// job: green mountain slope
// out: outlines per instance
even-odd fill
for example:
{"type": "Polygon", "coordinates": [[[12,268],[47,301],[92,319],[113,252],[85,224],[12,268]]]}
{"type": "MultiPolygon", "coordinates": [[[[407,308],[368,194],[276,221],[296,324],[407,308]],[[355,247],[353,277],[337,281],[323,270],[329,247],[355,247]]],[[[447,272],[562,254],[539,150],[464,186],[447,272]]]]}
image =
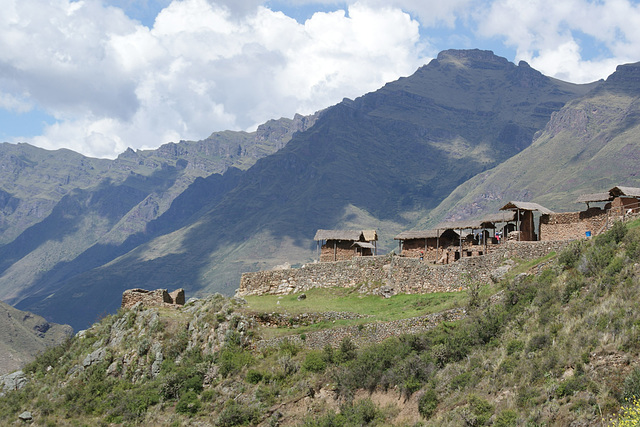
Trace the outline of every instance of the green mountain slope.
{"type": "Polygon", "coordinates": [[[236,289],[241,272],[267,268],[286,262],[294,264],[312,261],[315,247],[311,239],[317,229],[342,227],[377,228],[382,236],[381,249],[394,247],[393,235],[442,201],[459,184],[521,151],[530,143],[535,132],[546,124],[552,112],[591,89],[595,85],[574,85],[547,78],[524,63],[517,66],[486,51],[443,51],[436,60],[418,70],[413,76],[401,79],[353,101],[347,100],[324,111],[311,129],[295,134],[288,145],[274,154],[259,160],[243,174],[237,185],[214,205],[203,209],[182,228],[163,235],[102,266],[60,280],[44,289],[35,284],[36,294],[16,296],[18,307],[27,308],[53,319],[79,325],[91,322],[104,306],[117,308],[122,290],[128,288],[184,287],[188,293],[221,291],[230,294],[236,289]],[[62,300],[76,308],[72,313],[62,309],[62,300]]]}
{"type": "Polygon", "coordinates": [[[71,326],[50,323],[40,316],[18,310],[0,301],[0,376],[16,370],[35,359],[36,355],[44,352],[47,347],[58,345],[72,334],[71,326]]]}
{"type": "MultiPolygon", "coordinates": [[[[640,423],[638,411],[628,411],[640,397],[639,331],[640,317],[635,296],[640,292],[640,219],[626,225],[618,223],[608,232],[526,265],[519,265],[501,283],[472,284],[464,293],[429,295],[397,295],[388,299],[368,297],[365,304],[372,317],[357,317],[348,312],[336,313],[319,292],[310,294],[304,304],[309,308],[317,297],[323,312],[301,313],[296,296],[285,297],[277,306],[281,324],[274,328],[276,297],[252,297],[249,302],[211,295],[178,308],[138,307],[105,317],[83,334],[47,352],[25,368],[28,382],[23,389],[0,396],[0,424],[18,423],[17,416],[28,409],[37,425],[115,424],[172,425],[387,426],[391,425],[458,426],[626,426],[640,423]],[[412,314],[429,313],[455,297],[467,313],[460,320],[444,321],[426,332],[391,337],[382,342],[357,344],[360,332],[376,326],[385,327],[375,315],[390,308],[398,315],[403,304],[412,314]],[[311,338],[301,331],[330,337],[343,336],[338,347],[309,348],[311,338]]],[[[345,291],[357,313],[362,295],[353,289],[345,291]]]]}
{"type": "Polygon", "coordinates": [[[572,101],[553,115],[543,131],[539,133],[530,147],[491,170],[482,173],[457,188],[431,215],[429,219],[432,225],[441,219],[468,218],[495,211],[509,200],[533,200],[552,209],[560,211],[577,211],[583,209],[585,205],[572,203],[581,194],[605,191],[617,185],[640,187],[640,175],[638,169],[640,158],[640,63],[620,65],[604,83],[584,97],[572,101]]]}

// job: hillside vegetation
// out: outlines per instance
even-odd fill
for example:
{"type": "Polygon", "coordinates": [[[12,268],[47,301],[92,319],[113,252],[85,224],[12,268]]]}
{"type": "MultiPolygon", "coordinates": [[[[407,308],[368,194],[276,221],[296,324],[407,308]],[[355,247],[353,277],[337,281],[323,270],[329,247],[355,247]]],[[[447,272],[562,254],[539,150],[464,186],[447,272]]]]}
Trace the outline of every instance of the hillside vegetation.
{"type": "MultiPolygon", "coordinates": [[[[17,423],[19,413],[29,409],[38,425],[124,424],[129,425],[288,425],[313,426],[394,425],[456,426],[623,425],[635,416],[631,402],[640,396],[640,368],[638,364],[640,315],[636,298],[640,289],[640,220],[626,225],[617,222],[612,230],[589,241],[578,241],[556,256],[527,266],[528,273],[513,274],[497,284],[471,285],[464,300],[457,302],[467,310],[467,317],[455,322],[446,322],[423,334],[400,336],[359,348],[346,338],[338,347],[312,351],[285,339],[276,346],[257,350],[256,343],[268,333],[258,321],[261,302],[212,296],[188,303],[181,309],[135,307],[107,317],[59,347],[47,351],[25,369],[30,380],[26,387],[0,397],[0,424],[17,423]]],[[[425,296],[397,296],[411,309],[425,296]]],[[[425,311],[443,309],[452,301],[443,297],[425,311]]],[[[298,324],[277,328],[302,338],[298,324]]],[[[279,305],[285,310],[297,302],[283,298],[279,305]]],[[[273,302],[263,302],[265,313],[272,313],[273,302]]]]}

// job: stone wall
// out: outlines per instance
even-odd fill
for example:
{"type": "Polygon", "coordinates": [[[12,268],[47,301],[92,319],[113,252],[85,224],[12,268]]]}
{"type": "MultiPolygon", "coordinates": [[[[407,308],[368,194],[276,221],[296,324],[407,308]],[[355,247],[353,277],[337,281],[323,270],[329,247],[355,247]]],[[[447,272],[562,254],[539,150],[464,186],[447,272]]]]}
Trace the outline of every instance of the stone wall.
{"type": "Polygon", "coordinates": [[[347,260],[351,259],[356,256],[358,256],[356,249],[352,247],[353,241],[339,241],[334,247],[334,241],[329,241],[321,247],[320,262],[329,262],[347,260]]]}
{"type": "Polygon", "coordinates": [[[184,305],[185,301],[184,290],[181,288],[171,293],[170,293],[165,289],[159,289],[152,291],[141,289],[130,289],[123,292],[122,303],[121,308],[130,308],[139,302],[146,306],[171,306],[184,305]]]}
{"type": "Polygon", "coordinates": [[[287,340],[295,344],[319,350],[328,345],[335,348],[347,337],[358,347],[380,342],[388,338],[405,334],[416,334],[432,329],[442,322],[459,320],[467,314],[463,309],[457,308],[434,314],[388,322],[379,322],[310,332],[265,340],[258,341],[255,346],[261,350],[265,348],[279,346],[283,341],[287,340]]]}
{"type": "Polygon", "coordinates": [[[608,215],[606,211],[599,208],[595,207],[581,212],[577,212],[555,213],[541,216],[540,221],[540,239],[543,241],[579,239],[586,237],[586,232],[591,232],[591,235],[595,235],[599,232],[604,229],[608,219],[608,215]]]}
{"type": "Polygon", "coordinates": [[[309,264],[297,269],[263,271],[243,274],[236,295],[241,296],[271,294],[280,295],[303,292],[316,287],[359,287],[362,293],[391,295],[401,293],[422,293],[459,291],[464,288],[466,278],[483,282],[489,281],[491,273],[507,258],[515,258],[527,260],[543,256],[552,251],[558,251],[567,245],[570,241],[545,242],[510,242],[498,245],[487,255],[463,258],[456,262],[445,265],[435,265],[421,260],[394,256],[360,257],[344,261],[309,264]]]}

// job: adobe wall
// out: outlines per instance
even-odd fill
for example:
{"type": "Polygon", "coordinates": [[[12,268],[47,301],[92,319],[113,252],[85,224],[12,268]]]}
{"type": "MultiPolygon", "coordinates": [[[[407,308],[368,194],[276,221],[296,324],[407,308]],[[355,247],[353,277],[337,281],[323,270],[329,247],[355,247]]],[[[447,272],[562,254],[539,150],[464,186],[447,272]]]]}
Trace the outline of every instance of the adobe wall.
{"type": "Polygon", "coordinates": [[[585,211],[577,212],[555,213],[541,216],[540,221],[540,241],[546,241],[585,238],[588,230],[593,236],[600,231],[606,225],[608,216],[606,211],[597,207],[593,207],[585,211]]]}
{"type": "Polygon", "coordinates": [[[123,292],[121,308],[130,308],[139,302],[146,306],[169,306],[184,305],[185,301],[184,290],[181,288],[171,293],[170,293],[165,289],[159,289],[152,291],[141,289],[130,289],[123,292]]]}
{"type": "Polygon", "coordinates": [[[320,262],[329,262],[346,260],[350,260],[356,256],[356,249],[351,247],[353,242],[349,241],[350,242],[339,242],[334,249],[333,242],[331,242],[322,246],[321,249],[320,262]]]}
{"type": "Polygon", "coordinates": [[[558,251],[567,245],[569,241],[557,242],[510,242],[499,245],[488,255],[464,258],[451,264],[443,265],[436,265],[415,259],[395,256],[359,257],[344,261],[309,264],[297,269],[263,271],[243,274],[236,296],[260,295],[267,294],[282,295],[302,292],[319,287],[360,287],[360,292],[368,294],[381,294],[449,292],[462,290],[465,286],[465,277],[484,282],[490,281],[490,274],[507,258],[532,259],[543,256],[552,251],[558,251]]]}

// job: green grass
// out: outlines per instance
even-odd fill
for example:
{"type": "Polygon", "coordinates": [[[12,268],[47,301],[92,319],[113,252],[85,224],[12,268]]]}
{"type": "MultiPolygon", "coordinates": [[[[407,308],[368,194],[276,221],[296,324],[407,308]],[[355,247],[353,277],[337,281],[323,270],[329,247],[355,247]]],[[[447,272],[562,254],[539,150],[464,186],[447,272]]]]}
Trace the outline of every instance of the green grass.
{"type": "MultiPolygon", "coordinates": [[[[243,310],[256,313],[274,313],[295,315],[305,313],[334,311],[339,312],[348,312],[368,316],[363,318],[355,319],[344,319],[318,322],[312,325],[295,327],[296,333],[382,321],[390,321],[426,315],[465,305],[468,299],[467,292],[438,293],[415,295],[402,294],[387,298],[370,295],[360,295],[355,288],[317,288],[304,292],[308,298],[298,301],[299,294],[280,296],[270,295],[245,297],[249,304],[243,310]]],[[[273,336],[291,333],[293,328],[269,329],[267,336],[273,336]]]]}

